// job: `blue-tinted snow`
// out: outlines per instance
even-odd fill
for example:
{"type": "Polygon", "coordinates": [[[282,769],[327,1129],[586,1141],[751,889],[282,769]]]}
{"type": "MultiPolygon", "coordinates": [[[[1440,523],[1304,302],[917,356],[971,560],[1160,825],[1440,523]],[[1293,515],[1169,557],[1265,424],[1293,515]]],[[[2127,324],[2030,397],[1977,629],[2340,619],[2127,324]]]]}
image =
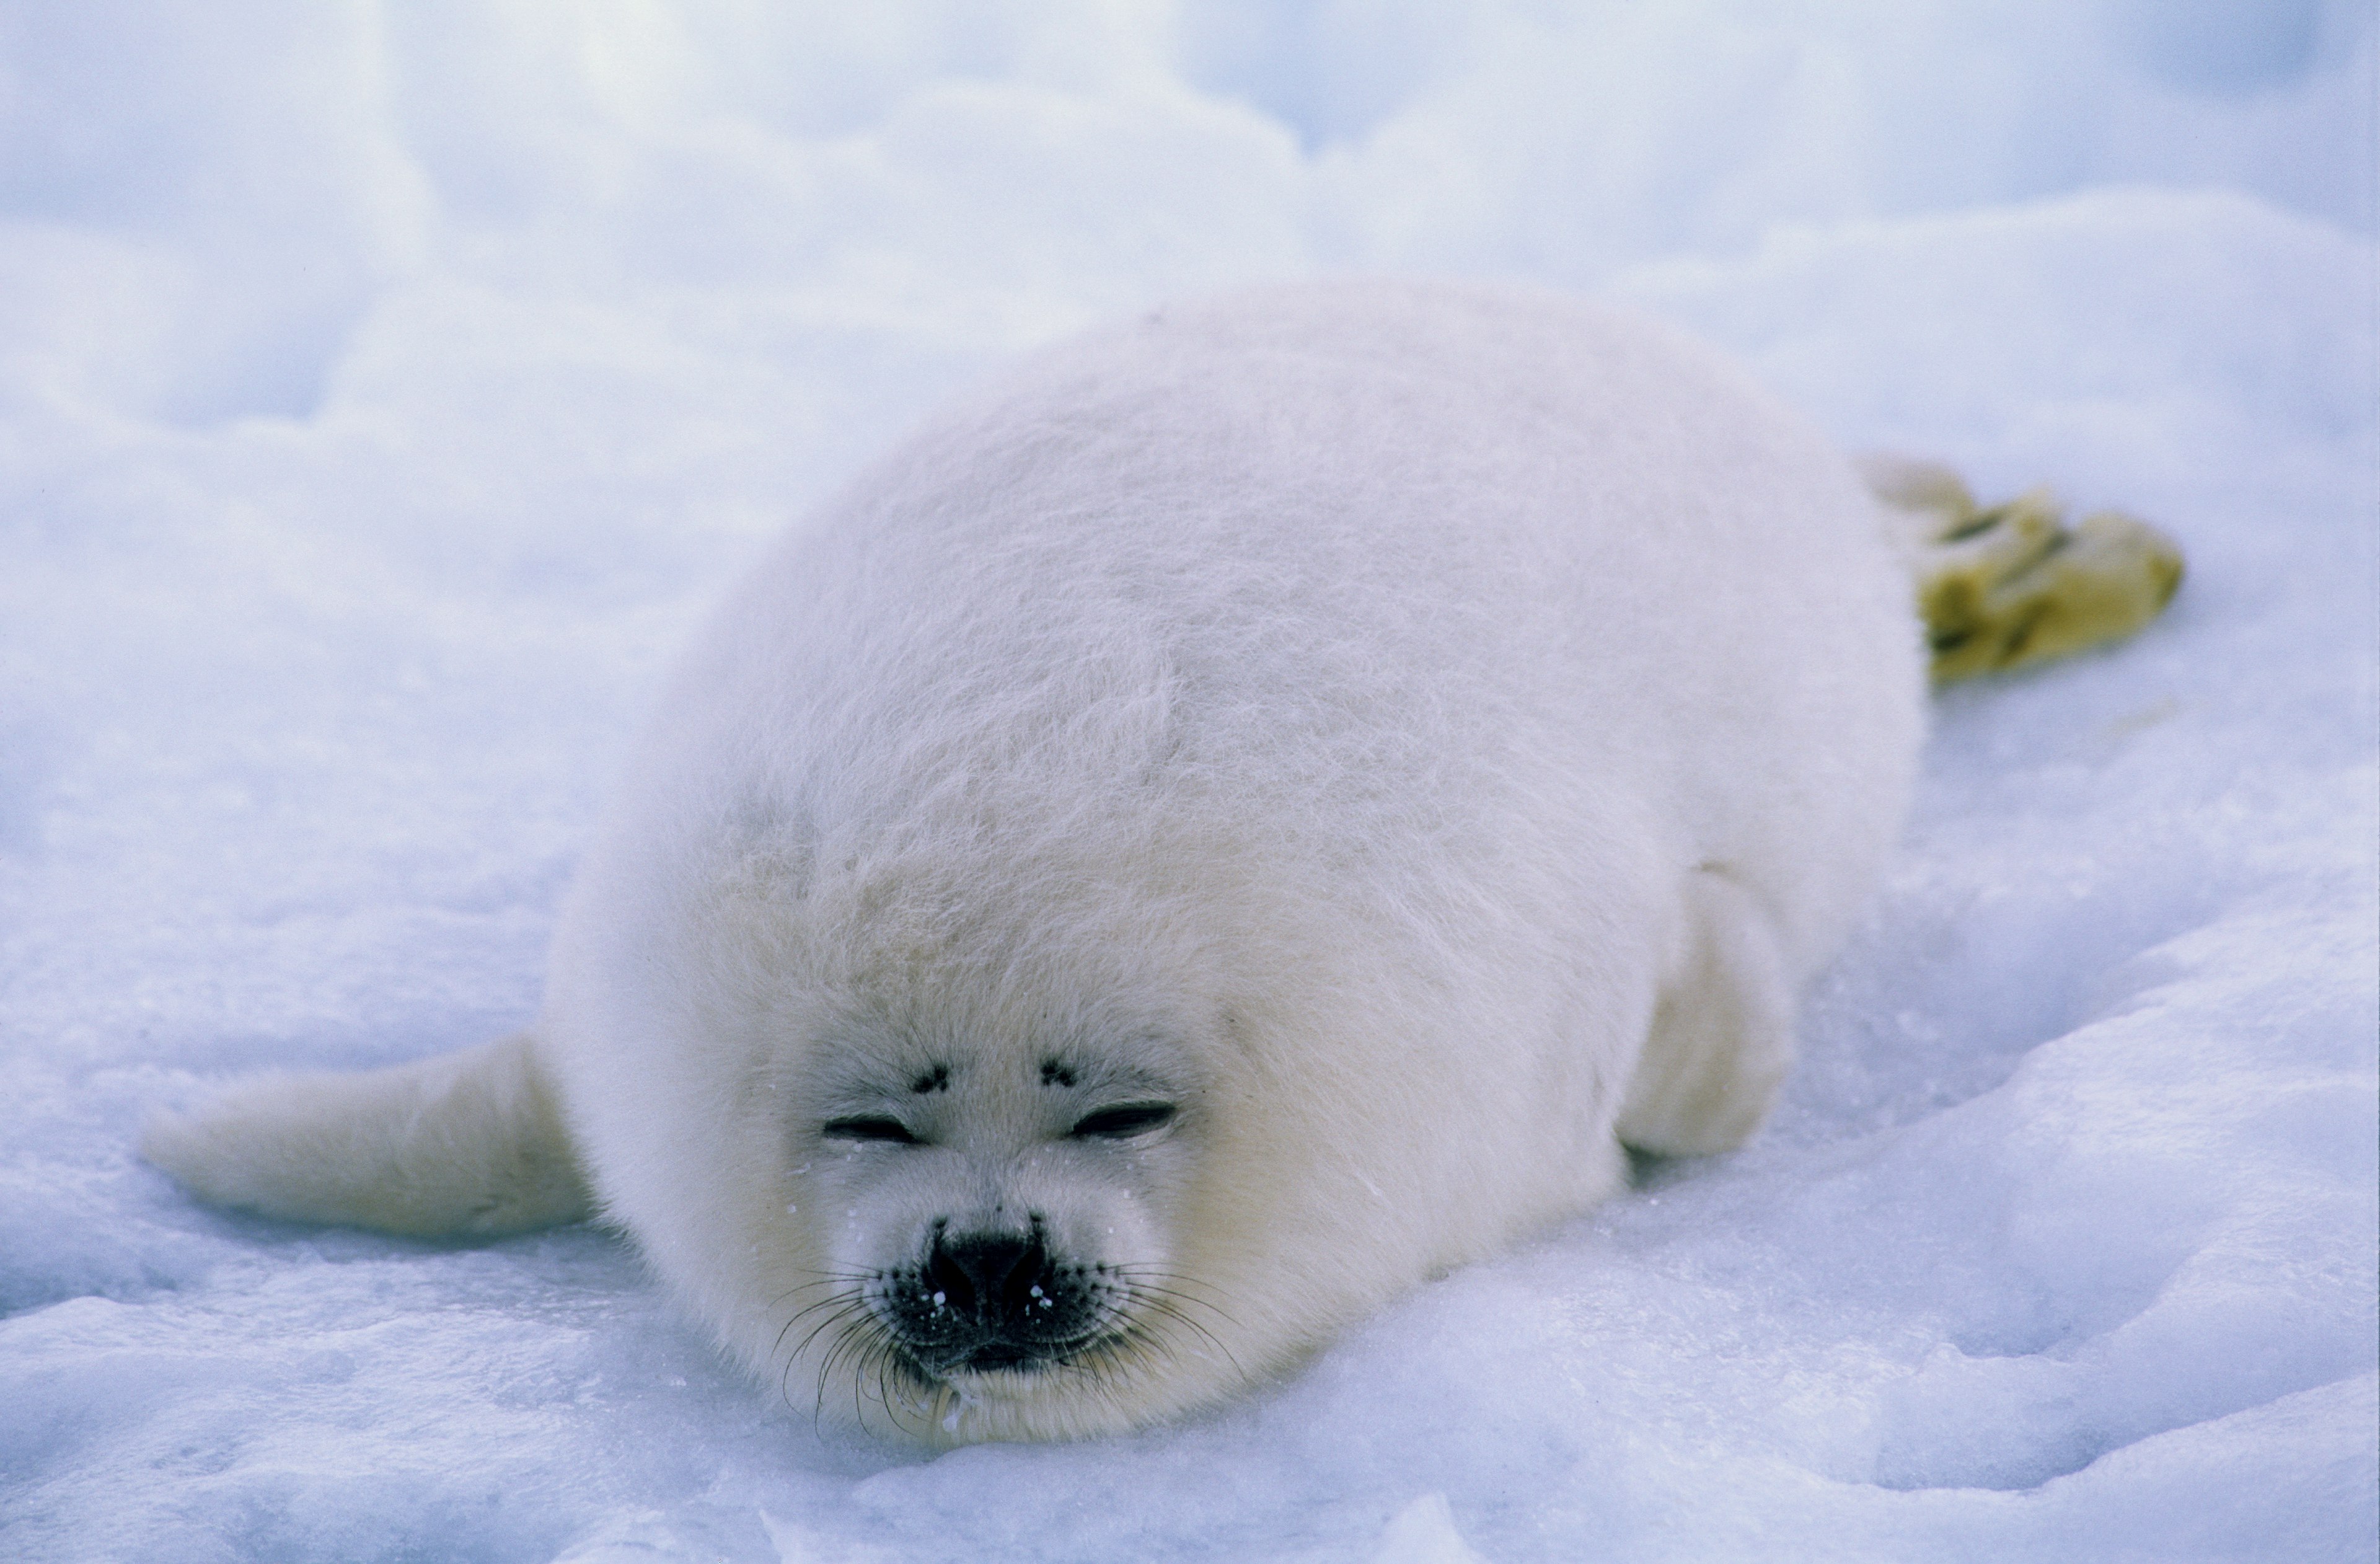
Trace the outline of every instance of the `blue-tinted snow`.
{"type": "Polygon", "coordinates": [[[1050,3],[1015,20],[972,4],[125,4],[0,6],[0,1554],[30,1559],[2329,1559],[2373,1556],[2374,1470],[2374,25],[2352,0],[1580,4],[1050,3]],[[1648,1168],[1639,1190],[1524,1253],[1426,1288],[1267,1395],[1193,1425],[1102,1445],[921,1452],[849,1440],[734,1376],[601,1233],[578,1229],[470,1249],[279,1227],[198,1208],[128,1153],[141,1114],[256,1067],[372,1065],[485,1037],[531,1012],[551,915],[621,745],[676,639],[770,532],[929,405],[1025,347],[1111,311],[1232,282],[1350,269],[1513,277],[1621,297],[1718,340],[1851,443],[1945,455],[1997,492],[2048,479],[2078,503],[2139,507],[2183,539],[2193,574],[2169,617],[2131,647],[1945,697],[1911,841],[1869,926],[1810,998],[1803,1064],[1766,1137],[1732,1159],[1648,1168]]]}

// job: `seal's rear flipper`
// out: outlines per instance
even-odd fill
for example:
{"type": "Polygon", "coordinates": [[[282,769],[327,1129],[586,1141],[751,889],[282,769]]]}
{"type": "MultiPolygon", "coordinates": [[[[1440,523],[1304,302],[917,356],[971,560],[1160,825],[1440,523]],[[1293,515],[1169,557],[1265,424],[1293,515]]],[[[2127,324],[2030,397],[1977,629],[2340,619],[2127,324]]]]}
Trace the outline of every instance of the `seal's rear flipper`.
{"type": "Polygon", "coordinates": [[[313,1074],[273,1077],[236,1089],[193,1116],[160,1115],[145,1130],[140,1154],[206,1200],[287,1219],[351,1225],[417,1236],[495,1236],[586,1218],[593,1205],[528,1033],[483,1046],[364,1074],[313,1074]]]}
{"type": "Polygon", "coordinates": [[[2054,499],[2039,490],[1993,508],[1979,507],[1956,475],[1934,464],[1876,457],[1863,464],[1870,485],[1908,524],[1904,539],[1933,654],[1932,673],[1937,683],[2022,667],[2130,637],[2153,620],[2177,590],[2183,573],[2182,555],[2171,539],[2149,524],[2114,511],[2091,515],[2069,529],[2054,499]]]}

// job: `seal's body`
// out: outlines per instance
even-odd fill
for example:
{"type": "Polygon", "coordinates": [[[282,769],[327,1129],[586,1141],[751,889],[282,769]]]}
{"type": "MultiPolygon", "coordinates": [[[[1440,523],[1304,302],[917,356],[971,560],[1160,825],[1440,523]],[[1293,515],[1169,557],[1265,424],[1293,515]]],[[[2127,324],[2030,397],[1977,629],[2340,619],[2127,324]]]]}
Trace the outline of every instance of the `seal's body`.
{"type": "Polygon", "coordinates": [[[1218,1400],[1281,1368],[1399,1291],[1588,1206],[1622,1180],[1621,1144],[1690,1153],[1732,1146],[1755,1127],[1789,1060],[1793,993],[1855,917],[1900,826],[1922,730],[1923,664],[1907,575],[1859,478],[1821,439],[1694,346],[1548,297],[1436,286],[1348,285],[1281,289],[1165,312],[1063,346],[931,425],[790,537],[714,621],[677,675],[560,922],[544,1012],[530,1037],[375,1078],[275,1083],[153,1132],[150,1155],[217,1199],[403,1228],[497,1231],[574,1214],[591,1194],[738,1357],[807,1402],[943,1437],[1055,1437],[1123,1428],[1218,1400]],[[297,1178],[334,1122],[349,1176],[297,1178]]]}

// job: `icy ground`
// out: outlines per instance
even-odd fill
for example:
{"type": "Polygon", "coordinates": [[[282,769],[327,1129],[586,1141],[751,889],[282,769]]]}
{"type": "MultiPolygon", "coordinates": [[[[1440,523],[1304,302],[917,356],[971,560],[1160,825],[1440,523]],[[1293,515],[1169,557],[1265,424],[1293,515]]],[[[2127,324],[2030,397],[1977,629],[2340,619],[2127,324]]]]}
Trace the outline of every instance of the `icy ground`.
{"type": "Polygon", "coordinates": [[[0,34],[0,1556],[11,1559],[1810,1559],[2341,1560],[2374,1551],[2375,831],[2372,18],[2357,0],[1677,0],[1670,4],[859,4],[5,2],[0,34]],[[1510,276],[1630,299],[1725,344],[1846,441],[1947,455],[1996,494],[2037,479],[2158,517],[2185,541],[2193,573],[2168,618],[2131,647],[1944,698],[1917,819],[1876,915],[1808,1004],[1804,1063],[1765,1138],[1731,1159],[1646,1168],[1638,1190],[1521,1254],[1427,1287],[1263,1397],[1192,1425],[1109,1444],[921,1452],[849,1440],[739,1380],[670,1312],[618,1242],[582,1229],[472,1249],[281,1227],[200,1209],[128,1154],[141,1115],[258,1067],[373,1065],[493,1036],[532,1013],[544,934],[621,744],[674,644],[769,533],[927,406],[1028,344],[1148,300],[1240,281],[1352,269],[1510,276]]]}

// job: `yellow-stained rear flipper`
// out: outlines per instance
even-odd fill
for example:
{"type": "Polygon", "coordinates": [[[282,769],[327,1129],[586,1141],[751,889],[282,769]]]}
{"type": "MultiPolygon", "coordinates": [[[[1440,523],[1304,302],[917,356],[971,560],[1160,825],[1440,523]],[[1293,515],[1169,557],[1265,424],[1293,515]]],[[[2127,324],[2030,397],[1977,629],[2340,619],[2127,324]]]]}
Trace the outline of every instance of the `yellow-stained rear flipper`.
{"type": "Polygon", "coordinates": [[[2128,637],[2150,623],[2172,598],[2184,573],[2182,554],[2171,538],[2143,521],[2114,511],[2095,513],[2069,527],[2055,497],[2039,489],[1992,508],[1980,507],[1957,475],[1936,464],[1876,458],[1864,465],[1870,486],[1908,525],[1906,540],[1937,684],[2019,668],[2128,637]]]}

